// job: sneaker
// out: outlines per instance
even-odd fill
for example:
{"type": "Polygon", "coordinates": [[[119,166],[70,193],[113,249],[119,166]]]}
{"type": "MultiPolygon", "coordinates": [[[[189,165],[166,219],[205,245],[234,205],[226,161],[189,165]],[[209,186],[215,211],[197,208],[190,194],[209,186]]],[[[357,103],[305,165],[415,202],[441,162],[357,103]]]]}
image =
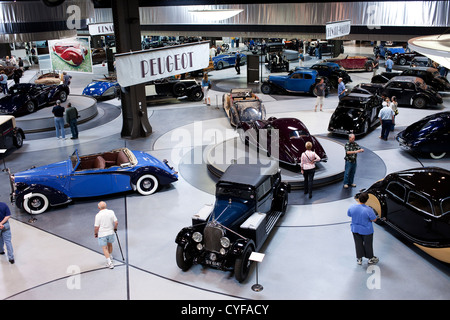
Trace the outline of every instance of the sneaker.
{"type": "Polygon", "coordinates": [[[343,186],[346,190],[349,186],[346,184],[344,184],[345,185],[343,186]]]}
{"type": "Polygon", "coordinates": [[[362,264],[362,258],[358,258],[357,260],[357,264],[360,265],[362,264]]]}
{"type": "Polygon", "coordinates": [[[370,260],[369,258],[368,264],[375,264],[379,262],[379,258],[378,258],[374,256],[374,258],[373,256],[370,260]]]}
{"type": "Polygon", "coordinates": [[[356,187],[356,184],[351,184],[351,187],[356,187]]]}
{"type": "Polygon", "coordinates": [[[110,259],[108,259],[106,265],[108,268],[112,269],[114,268],[114,264],[112,260],[110,259]]]}

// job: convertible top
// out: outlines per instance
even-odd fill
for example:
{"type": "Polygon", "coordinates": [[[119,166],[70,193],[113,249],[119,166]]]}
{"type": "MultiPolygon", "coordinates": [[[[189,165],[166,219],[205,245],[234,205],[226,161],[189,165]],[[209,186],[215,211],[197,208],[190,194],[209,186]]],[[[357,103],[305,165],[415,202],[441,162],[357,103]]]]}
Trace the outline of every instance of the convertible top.
{"type": "Polygon", "coordinates": [[[10,120],[12,120],[13,128],[17,127],[16,126],[15,117],[13,116],[7,115],[3,115],[1,116],[0,117],[0,125],[4,124],[5,123],[10,120]]]}
{"type": "Polygon", "coordinates": [[[259,164],[234,164],[230,165],[219,180],[218,184],[223,183],[229,183],[245,185],[257,188],[264,180],[265,182],[267,176],[271,176],[277,172],[278,168],[277,162],[271,160],[271,163],[267,165],[259,164]]]}

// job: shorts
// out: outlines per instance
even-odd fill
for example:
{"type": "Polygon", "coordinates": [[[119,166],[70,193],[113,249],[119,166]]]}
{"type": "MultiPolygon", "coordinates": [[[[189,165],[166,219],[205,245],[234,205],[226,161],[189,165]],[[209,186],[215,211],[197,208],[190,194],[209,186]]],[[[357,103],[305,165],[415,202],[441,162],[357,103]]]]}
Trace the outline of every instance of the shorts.
{"type": "Polygon", "coordinates": [[[316,101],[316,105],[318,104],[322,104],[323,106],[324,96],[317,96],[316,101]]]}
{"type": "Polygon", "coordinates": [[[98,244],[101,246],[107,246],[108,243],[113,243],[114,241],[114,236],[113,234],[102,237],[99,237],[98,240],[98,244]]]}

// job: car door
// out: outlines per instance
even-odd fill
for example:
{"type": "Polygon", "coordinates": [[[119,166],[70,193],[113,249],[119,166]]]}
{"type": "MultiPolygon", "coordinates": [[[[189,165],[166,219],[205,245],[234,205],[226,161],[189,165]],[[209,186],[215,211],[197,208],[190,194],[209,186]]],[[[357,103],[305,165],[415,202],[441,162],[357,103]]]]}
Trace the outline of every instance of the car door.
{"type": "Polygon", "coordinates": [[[394,95],[396,97],[399,104],[410,104],[410,99],[405,97],[407,96],[402,94],[402,89],[401,84],[402,83],[393,81],[388,83],[387,84],[384,91],[385,95],[390,98],[394,95]]]}
{"type": "Polygon", "coordinates": [[[42,85],[37,85],[33,90],[33,96],[35,97],[38,104],[38,106],[40,106],[46,104],[48,101],[48,92],[49,94],[50,90],[48,90],[46,86],[42,85]]]}
{"type": "Polygon", "coordinates": [[[295,72],[290,75],[286,82],[286,90],[293,92],[302,92],[304,91],[303,88],[304,87],[303,82],[303,73],[299,72],[295,72]]]}
{"type": "Polygon", "coordinates": [[[272,181],[272,180],[269,176],[257,189],[257,211],[263,213],[267,213],[270,211],[272,203],[273,194],[272,181]]]}

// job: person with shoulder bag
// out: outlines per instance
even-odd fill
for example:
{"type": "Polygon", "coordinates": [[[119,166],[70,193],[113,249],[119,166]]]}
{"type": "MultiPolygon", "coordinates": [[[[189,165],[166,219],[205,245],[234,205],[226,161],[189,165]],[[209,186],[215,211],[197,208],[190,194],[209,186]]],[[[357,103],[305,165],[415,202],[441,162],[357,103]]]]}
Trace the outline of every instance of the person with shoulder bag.
{"type": "Polygon", "coordinates": [[[315,171],[315,163],[321,160],[321,159],[315,152],[311,150],[312,148],[312,143],[308,141],[305,145],[306,151],[302,153],[300,166],[301,168],[301,172],[304,177],[304,194],[309,193],[309,198],[312,198],[312,192],[313,182],[315,171]]]}
{"type": "Polygon", "coordinates": [[[204,96],[204,102],[206,105],[210,105],[209,89],[211,88],[211,82],[208,78],[208,76],[206,72],[203,77],[201,85],[204,96]]]}

